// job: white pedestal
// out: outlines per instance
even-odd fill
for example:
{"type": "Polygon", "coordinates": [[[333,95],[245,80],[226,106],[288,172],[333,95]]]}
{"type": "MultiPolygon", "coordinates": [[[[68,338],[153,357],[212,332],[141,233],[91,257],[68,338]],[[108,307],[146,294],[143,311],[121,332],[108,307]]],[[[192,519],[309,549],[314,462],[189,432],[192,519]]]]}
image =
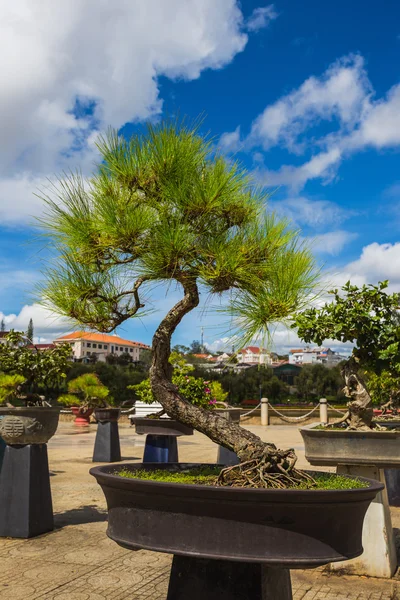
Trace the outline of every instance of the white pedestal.
{"type": "MultiPolygon", "coordinates": [[[[379,492],[367,510],[364,522],[362,540],[364,551],[360,557],[347,561],[331,563],[330,567],[332,571],[340,570],[350,574],[384,578],[391,578],[397,567],[397,559],[386,487],[382,492],[379,492]]],[[[346,474],[374,479],[385,483],[384,470],[374,466],[338,465],[337,474],[346,474]]]]}

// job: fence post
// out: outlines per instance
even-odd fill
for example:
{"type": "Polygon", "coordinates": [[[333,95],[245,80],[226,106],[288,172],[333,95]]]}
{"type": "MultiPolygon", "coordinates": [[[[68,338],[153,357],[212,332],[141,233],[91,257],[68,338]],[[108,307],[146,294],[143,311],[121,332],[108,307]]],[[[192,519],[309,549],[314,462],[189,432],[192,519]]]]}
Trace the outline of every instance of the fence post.
{"type": "Polygon", "coordinates": [[[261,425],[266,426],[270,425],[269,424],[269,420],[268,403],[268,399],[266,398],[262,398],[261,401],[261,425]]]}
{"type": "Polygon", "coordinates": [[[320,410],[320,423],[323,424],[328,424],[329,422],[327,400],[326,398],[321,398],[319,402],[320,410]]]}

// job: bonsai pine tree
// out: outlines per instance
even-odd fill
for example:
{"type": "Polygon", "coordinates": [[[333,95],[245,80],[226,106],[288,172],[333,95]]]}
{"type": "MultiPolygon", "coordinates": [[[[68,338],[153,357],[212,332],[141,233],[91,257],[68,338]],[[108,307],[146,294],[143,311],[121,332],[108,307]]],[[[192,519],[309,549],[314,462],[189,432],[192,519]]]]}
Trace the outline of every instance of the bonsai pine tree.
{"type": "Polygon", "coordinates": [[[84,411],[89,408],[103,407],[107,406],[107,403],[113,401],[109,397],[109,391],[107,387],[101,383],[97,375],[93,373],[86,373],[68,382],[68,394],[61,395],[58,399],[59,403],[71,406],[80,406],[81,410],[84,411]]]}
{"type": "Polygon", "coordinates": [[[307,343],[314,342],[321,345],[326,338],[355,344],[351,356],[343,365],[342,372],[345,382],[344,393],[349,398],[348,411],[342,421],[352,429],[371,429],[373,413],[372,402],[364,376],[365,371],[370,370],[379,375],[384,371],[392,377],[400,375],[400,329],[397,318],[397,311],[400,306],[400,294],[396,293],[390,295],[385,292],[389,282],[385,281],[376,285],[365,285],[358,287],[347,282],[341,289],[343,294],[336,290],[331,291],[335,301],[325,304],[321,309],[311,308],[299,313],[294,326],[298,326],[298,336],[307,343]]]}
{"type": "Polygon", "coordinates": [[[185,316],[199,305],[201,293],[211,298],[223,297],[225,312],[238,323],[243,343],[248,343],[275,323],[284,320],[308,299],[317,278],[313,258],[296,231],[267,211],[265,194],[255,187],[246,172],[237,164],[229,162],[217,154],[212,141],[199,136],[198,127],[189,128],[183,124],[163,123],[127,140],[112,131],[97,141],[102,160],[96,173],[86,182],[79,174],[64,179],[43,197],[48,208],[41,222],[51,244],[58,252],[54,265],[47,268],[41,294],[45,305],[87,327],[104,332],[110,332],[127,320],[145,315],[146,296],[151,299],[155,286],[163,283],[176,286],[183,296],[161,320],[153,336],[150,382],[153,395],[162,405],[169,416],[204,433],[214,441],[237,453],[242,460],[262,461],[263,468],[284,478],[286,472],[294,472],[295,455],[291,450],[281,451],[240,426],[189,402],[171,381],[173,368],[169,361],[172,335],[185,316]]]}

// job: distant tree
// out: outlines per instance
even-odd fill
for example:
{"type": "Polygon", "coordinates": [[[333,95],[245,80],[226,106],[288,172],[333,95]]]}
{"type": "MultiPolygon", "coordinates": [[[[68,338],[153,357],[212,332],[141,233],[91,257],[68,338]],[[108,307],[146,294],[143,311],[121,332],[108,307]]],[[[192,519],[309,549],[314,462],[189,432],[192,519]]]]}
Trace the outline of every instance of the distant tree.
{"type": "Polygon", "coordinates": [[[203,353],[203,348],[199,340],[193,340],[190,347],[190,353],[193,354],[198,354],[203,353]]]}
{"type": "Polygon", "coordinates": [[[121,366],[125,366],[130,365],[133,361],[132,356],[127,352],[125,352],[123,353],[117,357],[117,364],[119,364],[121,366]]]}
{"type": "Polygon", "coordinates": [[[33,321],[32,318],[29,321],[28,328],[26,334],[27,339],[28,339],[31,344],[33,343],[34,331],[33,321]]]}
{"type": "Polygon", "coordinates": [[[342,401],[346,398],[343,392],[343,379],[341,375],[339,366],[329,368],[321,364],[316,364],[312,365],[303,365],[298,377],[297,375],[294,382],[297,390],[297,396],[304,400],[315,400],[320,398],[329,396],[338,401],[342,401]]]}
{"type": "Polygon", "coordinates": [[[93,352],[92,352],[88,355],[87,359],[88,358],[90,363],[94,364],[98,361],[98,357],[97,353],[93,352]]]}
{"type": "Polygon", "coordinates": [[[178,344],[173,347],[171,351],[174,352],[182,354],[188,354],[191,350],[191,348],[187,346],[178,344]]]}
{"type": "Polygon", "coordinates": [[[5,331],[5,322],[3,317],[0,324],[0,331],[3,331],[1,332],[5,331]]]}
{"type": "Polygon", "coordinates": [[[109,390],[117,405],[134,400],[135,394],[127,388],[130,385],[138,384],[149,375],[141,369],[130,366],[125,367],[115,364],[111,365],[104,362],[99,361],[95,364],[74,363],[67,375],[67,382],[85,373],[96,373],[101,381],[109,390]]]}

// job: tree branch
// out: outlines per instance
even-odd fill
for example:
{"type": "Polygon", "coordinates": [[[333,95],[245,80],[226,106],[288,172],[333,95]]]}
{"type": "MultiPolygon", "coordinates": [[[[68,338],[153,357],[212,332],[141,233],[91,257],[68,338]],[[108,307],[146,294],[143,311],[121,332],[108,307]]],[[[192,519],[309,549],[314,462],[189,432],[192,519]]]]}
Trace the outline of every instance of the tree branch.
{"type": "Polygon", "coordinates": [[[162,321],[154,334],[152,347],[153,353],[152,364],[150,370],[150,380],[152,391],[155,397],[162,405],[169,416],[203,433],[215,442],[222,445],[236,453],[242,461],[270,453],[275,454],[277,448],[272,444],[266,444],[257,436],[236,424],[231,422],[210,410],[202,409],[193,405],[180,395],[176,387],[171,382],[172,366],[169,362],[171,336],[185,315],[199,304],[199,295],[196,281],[181,281],[184,288],[184,297],[168,313],[162,321]]]}

